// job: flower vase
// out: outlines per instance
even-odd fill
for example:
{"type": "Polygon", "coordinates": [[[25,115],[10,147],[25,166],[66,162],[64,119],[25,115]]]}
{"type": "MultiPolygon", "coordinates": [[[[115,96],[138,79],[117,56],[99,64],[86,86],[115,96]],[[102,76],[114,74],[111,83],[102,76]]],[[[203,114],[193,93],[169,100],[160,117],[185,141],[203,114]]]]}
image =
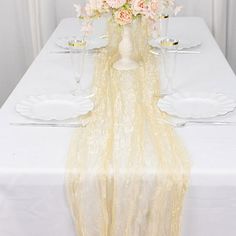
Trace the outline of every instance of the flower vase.
{"type": "Polygon", "coordinates": [[[132,59],[133,46],[132,42],[131,33],[131,24],[128,24],[123,26],[122,39],[120,43],[119,44],[119,49],[120,59],[113,64],[113,67],[117,70],[121,70],[119,71],[126,70],[132,70],[136,69],[139,65],[136,61],[132,59]]]}

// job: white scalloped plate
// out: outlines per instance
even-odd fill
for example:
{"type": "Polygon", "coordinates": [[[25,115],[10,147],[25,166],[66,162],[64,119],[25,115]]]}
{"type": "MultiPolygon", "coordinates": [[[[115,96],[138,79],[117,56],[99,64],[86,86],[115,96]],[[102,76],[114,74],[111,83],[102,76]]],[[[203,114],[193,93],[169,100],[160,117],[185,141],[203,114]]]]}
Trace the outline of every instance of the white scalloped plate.
{"type": "MultiPolygon", "coordinates": [[[[196,40],[190,40],[180,39],[179,42],[178,50],[189,49],[200,46],[202,43],[200,41],[196,40]]],[[[153,39],[149,40],[149,45],[152,47],[157,48],[161,48],[160,43],[162,39],[153,39]]]]}
{"type": "Polygon", "coordinates": [[[176,116],[182,118],[212,118],[220,115],[224,115],[228,113],[233,111],[236,107],[235,101],[222,94],[197,93],[196,94],[188,93],[178,94],[180,93],[176,93],[172,95],[168,95],[163,98],[159,100],[158,105],[161,111],[165,112],[173,116],[176,116]]]}
{"type": "MultiPolygon", "coordinates": [[[[87,50],[99,49],[100,48],[106,47],[108,43],[108,39],[106,38],[101,38],[97,37],[99,38],[89,40],[87,46],[87,50]]],[[[78,38],[71,36],[73,37],[66,37],[57,39],[56,43],[57,45],[58,46],[64,49],[70,49],[69,44],[69,42],[75,39],[79,39],[78,38]]]]}
{"type": "Polygon", "coordinates": [[[93,110],[94,106],[93,102],[88,98],[77,97],[69,94],[62,94],[58,95],[54,94],[55,95],[46,95],[32,96],[16,105],[16,111],[23,116],[27,117],[27,118],[43,120],[47,121],[52,120],[59,120],[57,121],[66,120],[71,118],[75,118],[81,115],[84,115],[93,110]]]}

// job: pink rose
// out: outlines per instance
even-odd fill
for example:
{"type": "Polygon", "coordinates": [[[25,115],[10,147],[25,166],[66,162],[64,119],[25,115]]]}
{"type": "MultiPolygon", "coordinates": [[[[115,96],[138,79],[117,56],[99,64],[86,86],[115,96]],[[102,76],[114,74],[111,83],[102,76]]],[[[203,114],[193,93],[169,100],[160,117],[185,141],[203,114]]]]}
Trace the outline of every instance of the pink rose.
{"type": "Polygon", "coordinates": [[[150,10],[155,13],[159,12],[158,11],[158,4],[157,0],[153,0],[155,1],[151,1],[150,4],[150,10]]]}
{"type": "Polygon", "coordinates": [[[145,17],[150,18],[148,19],[154,20],[158,14],[159,6],[157,0],[152,0],[154,1],[149,2],[148,7],[146,11],[147,12],[144,12],[145,17]]]}
{"type": "Polygon", "coordinates": [[[112,8],[118,9],[119,8],[123,6],[126,2],[126,0],[108,0],[106,1],[108,5],[112,8]]]}
{"type": "Polygon", "coordinates": [[[133,15],[131,9],[127,9],[121,8],[123,9],[120,9],[116,11],[114,16],[115,18],[116,23],[118,23],[120,25],[125,25],[131,23],[133,19],[133,15]]]}
{"type": "Polygon", "coordinates": [[[145,14],[146,10],[147,12],[148,6],[149,5],[147,5],[145,0],[133,0],[131,4],[132,4],[132,9],[134,13],[134,15],[141,14],[145,14]]]}

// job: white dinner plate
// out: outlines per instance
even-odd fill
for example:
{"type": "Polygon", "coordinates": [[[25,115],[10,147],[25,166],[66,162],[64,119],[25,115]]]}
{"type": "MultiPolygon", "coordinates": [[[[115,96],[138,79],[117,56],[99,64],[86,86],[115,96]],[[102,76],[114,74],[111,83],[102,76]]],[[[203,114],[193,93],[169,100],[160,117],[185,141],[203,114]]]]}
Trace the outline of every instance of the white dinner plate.
{"type": "MultiPolygon", "coordinates": [[[[189,49],[200,46],[201,44],[201,42],[197,40],[186,40],[183,39],[179,40],[179,43],[178,50],[189,49]]],[[[149,45],[152,47],[157,48],[161,48],[161,47],[160,43],[162,39],[152,39],[150,40],[149,41],[149,45]]]]}
{"type": "Polygon", "coordinates": [[[235,101],[222,94],[218,94],[198,93],[194,94],[188,93],[178,94],[180,93],[176,93],[172,95],[168,95],[163,98],[159,100],[158,105],[161,111],[168,113],[168,114],[182,118],[212,118],[220,115],[224,115],[234,110],[236,106],[235,101]]]}
{"type": "Polygon", "coordinates": [[[89,111],[93,110],[94,106],[93,102],[88,98],[84,98],[78,97],[68,94],[62,94],[58,95],[47,95],[31,96],[27,99],[22,101],[16,105],[16,111],[27,118],[43,120],[47,121],[52,120],[57,120],[59,121],[78,117],[78,116],[87,114],[89,111]]]}
{"type": "MultiPolygon", "coordinates": [[[[87,45],[87,49],[90,50],[102,48],[107,46],[108,42],[108,39],[106,38],[101,37],[100,39],[99,37],[95,39],[89,39],[87,45]]],[[[57,39],[56,43],[57,45],[58,46],[64,49],[68,49],[67,50],[71,47],[69,47],[69,42],[73,40],[77,39],[79,38],[75,37],[71,36],[73,37],[66,37],[57,39]]]]}

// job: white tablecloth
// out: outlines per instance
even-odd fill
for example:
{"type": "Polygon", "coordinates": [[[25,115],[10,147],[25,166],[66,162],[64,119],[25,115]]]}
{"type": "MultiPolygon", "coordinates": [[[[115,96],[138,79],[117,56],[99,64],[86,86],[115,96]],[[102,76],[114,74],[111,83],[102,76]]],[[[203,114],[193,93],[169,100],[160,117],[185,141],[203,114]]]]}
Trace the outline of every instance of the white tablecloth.
{"type": "MultiPolygon", "coordinates": [[[[15,104],[30,95],[68,92],[75,86],[70,61],[70,56],[66,54],[53,54],[49,52],[59,49],[55,46],[56,38],[76,34],[80,31],[76,19],[64,19],[46,45],[0,111],[0,236],[75,236],[73,224],[67,204],[64,188],[65,163],[69,144],[73,129],[69,128],[52,128],[18,127],[11,126],[9,122],[24,122],[25,118],[20,117],[15,111],[15,104]]],[[[209,236],[236,235],[236,126],[226,127],[204,126],[190,126],[177,130],[187,147],[192,163],[192,170],[190,188],[186,198],[183,223],[183,236],[209,236]]],[[[236,100],[236,80],[234,75],[202,19],[198,18],[176,18],[170,22],[170,32],[175,38],[190,39],[197,39],[202,41],[201,54],[197,55],[178,55],[178,61],[175,87],[181,91],[204,91],[225,93],[236,100]]],[[[236,121],[236,112],[228,115],[227,119],[236,121]]]]}

